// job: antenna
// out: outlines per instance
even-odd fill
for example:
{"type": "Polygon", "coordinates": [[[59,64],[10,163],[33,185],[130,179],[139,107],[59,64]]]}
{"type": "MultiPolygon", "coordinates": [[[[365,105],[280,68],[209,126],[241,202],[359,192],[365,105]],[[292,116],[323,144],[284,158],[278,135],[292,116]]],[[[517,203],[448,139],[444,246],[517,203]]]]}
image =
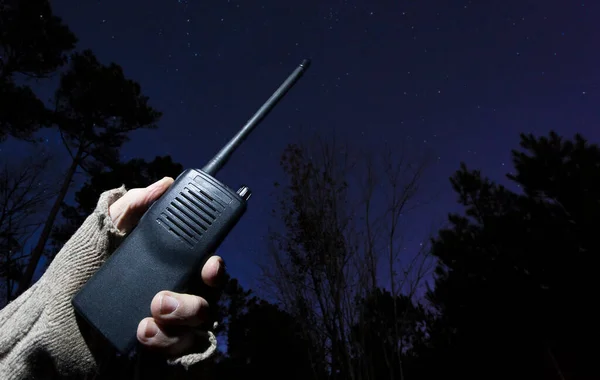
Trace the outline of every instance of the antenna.
{"type": "Polygon", "coordinates": [[[308,68],[310,65],[310,60],[304,59],[301,64],[297,67],[283,83],[261,107],[247,122],[233,138],[205,165],[202,171],[213,176],[222,168],[232,155],[235,150],[248,136],[251,132],[267,115],[308,68]]]}

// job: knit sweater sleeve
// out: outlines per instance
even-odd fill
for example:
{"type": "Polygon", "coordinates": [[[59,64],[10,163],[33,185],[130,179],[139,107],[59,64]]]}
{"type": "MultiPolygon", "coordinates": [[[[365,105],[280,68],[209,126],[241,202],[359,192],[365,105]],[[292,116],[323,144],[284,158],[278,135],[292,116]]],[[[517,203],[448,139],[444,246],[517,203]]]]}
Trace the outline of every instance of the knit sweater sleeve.
{"type": "MultiPolygon", "coordinates": [[[[63,247],[42,277],[30,288],[19,297],[0,311],[0,379],[6,380],[19,379],[74,379],[95,378],[99,373],[99,368],[105,366],[89,339],[85,339],[70,302],[73,296],[99,268],[124,238],[124,234],[114,226],[108,214],[108,207],[126,193],[125,187],[121,187],[102,194],[95,210],[63,247]]],[[[180,371],[177,367],[187,368],[206,357],[206,353],[197,353],[169,360],[164,359],[165,366],[180,371]]],[[[210,334],[210,347],[215,347],[214,335],[210,334]]]]}

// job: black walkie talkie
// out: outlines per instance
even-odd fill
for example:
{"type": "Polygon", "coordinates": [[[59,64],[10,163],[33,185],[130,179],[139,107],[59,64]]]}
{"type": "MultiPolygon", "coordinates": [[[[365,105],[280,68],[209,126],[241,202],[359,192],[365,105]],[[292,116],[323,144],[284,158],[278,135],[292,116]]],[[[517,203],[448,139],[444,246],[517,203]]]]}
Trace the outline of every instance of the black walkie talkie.
{"type": "Polygon", "coordinates": [[[310,65],[310,60],[304,60],[256,113],[202,170],[188,169],[181,173],[167,191],[150,207],[130,234],[112,255],[75,296],[72,302],[76,312],[112,344],[121,355],[130,355],[137,343],[136,331],[140,321],[151,315],[150,306],[153,297],[161,290],[182,291],[193,276],[197,276],[208,256],[214,252],[244,213],[251,193],[249,187],[243,186],[236,192],[213,177],[222,168],[233,152],[294,84],[310,65]]]}

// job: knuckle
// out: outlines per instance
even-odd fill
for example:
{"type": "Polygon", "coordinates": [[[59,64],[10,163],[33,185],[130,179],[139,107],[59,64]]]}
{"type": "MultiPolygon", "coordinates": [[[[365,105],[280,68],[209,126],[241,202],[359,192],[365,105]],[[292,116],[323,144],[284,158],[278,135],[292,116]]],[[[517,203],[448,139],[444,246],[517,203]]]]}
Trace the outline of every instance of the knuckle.
{"type": "Polygon", "coordinates": [[[191,295],[187,295],[184,299],[182,310],[186,317],[193,318],[199,316],[208,305],[205,300],[200,297],[191,295]]]}
{"type": "Polygon", "coordinates": [[[195,296],[191,295],[186,295],[180,298],[182,299],[180,308],[174,312],[174,317],[179,320],[185,322],[186,325],[193,325],[201,322],[204,318],[208,304],[205,300],[200,297],[195,296]]]}

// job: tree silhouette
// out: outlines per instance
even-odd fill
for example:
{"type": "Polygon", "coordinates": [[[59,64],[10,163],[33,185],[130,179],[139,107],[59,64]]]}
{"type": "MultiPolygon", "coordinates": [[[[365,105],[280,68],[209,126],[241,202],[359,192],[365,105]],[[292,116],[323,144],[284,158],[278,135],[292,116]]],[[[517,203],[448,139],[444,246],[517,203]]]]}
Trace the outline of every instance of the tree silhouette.
{"type": "Polygon", "coordinates": [[[67,149],[72,159],[71,164],[65,174],[60,192],[50,212],[38,241],[31,254],[31,259],[19,284],[19,294],[26,290],[30,283],[40,258],[43,253],[61,205],[67,193],[74,174],[78,167],[90,172],[103,165],[112,165],[118,163],[118,153],[122,144],[127,141],[129,133],[139,128],[154,128],[161,114],[148,105],[148,98],[142,95],[139,84],[125,78],[121,67],[113,63],[107,66],[101,65],[90,50],[72,55],[69,70],[61,76],[60,86],[55,95],[55,110],[54,118],[67,149]]]}
{"type": "Polygon", "coordinates": [[[232,279],[226,288],[225,295],[228,301],[223,304],[222,312],[226,318],[227,355],[218,363],[216,379],[235,379],[243,376],[258,377],[265,379],[299,379],[318,378],[323,379],[325,375],[323,363],[315,363],[311,361],[310,352],[318,342],[310,342],[304,339],[300,329],[300,325],[296,319],[276,306],[253,295],[252,291],[245,291],[236,280],[232,279]]]}
{"type": "Polygon", "coordinates": [[[44,78],[49,76],[66,62],[66,53],[75,47],[77,39],[58,17],[53,16],[48,0],[10,0],[0,2],[0,105],[0,142],[5,140],[9,135],[22,139],[30,140],[33,133],[41,127],[51,125],[50,114],[42,103],[34,94],[28,86],[16,85],[14,75],[18,74],[33,78],[44,78]]]}
{"type": "Polygon", "coordinates": [[[600,374],[594,363],[600,350],[588,344],[600,337],[592,295],[597,286],[594,280],[598,266],[598,241],[596,237],[600,212],[600,150],[577,134],[572,141],[563,139],[553,132],[547,137],[521,136],[522,151],[512,151],[516,174],[507,176],[523,190],[523,194],[513,192],[483,177],[479,171],[471,171],[463,164],[450,181],[466,209],[465,215],[449,215],[450,228],[441,231],[434,241],[432,253],[440,259],[435,288],[428,296],[436,306],[446,327],[446,337],[438,335],[439,342],[451,341],[451,351],[444,362],[447,374],[470,378],[561,378],[578,379],[597,378],[600,374]]]}
{"type": "MultiPolygon", "coordinates": [[[[365,362],[363,342],[371,332],[362,320],[361,308],[357,301],[370,297],[379,287],[383,278],[393,295],[390,299],[393,304],[399,302],[402,292],[412,297],[427,266],[424,254],[416,254],[411,257],[403,256],[400,217],[416,206],[418,184],[424,168],[424,163],[409,159],[406,149],[402,150],[395,156],[382,149],[383,154],[373,157],[368,154],[351,154],[349,147],[317,137],[302,144],[291,144],[283,154],[282,165],[287,177],[286,183],[280,186],[280,208],[274,211],[280,226],[274,226],[269,260],[264,273],[269,288],[287,313],[293,315],[300,323],[306,341],[324,342],[310,351],[314,363],[325,363],[333,379],[362,379],[377,378],[377,371],[370,370],[375,364],[365,362]]],[[[394,323],[389,340],[402,343],[406,331],[394,323]]],[[[406,316],[400,307],[390,307],[391,318],[399,320],[406,316]]],[[[401,367],[401,353],[393,350],[394,358],[389,358],[391,365],[401,367]]],[[[403,378],[400,368],[392,369],[393,377],[403,378]]]]}
{"type": "Polygon", "coordinates": [[[38,150],[33,152],[32,157],[19,164],[5,164],[0,170],[0,276],[2,280],[3,292],[1,297],[3,305],[11,299],[14,284],[20,279],[28,254],[25,248],[26,243],[43,222],[43,212],[48,201],[57,194],[45,176],[48,165],[48,157],[43,155],[38,158],[36,154],[41,152],[38,150]]]}
{"type": "Polygon", "coordinates": [[[354,341],[354,347],[356,351],[353,356],[354,378],[370,378],[388,380],[405,378],[410,379],[419,373],[412,373],[414,350],[425,338],[425,327],[429,317],[427,313],[423,307],[414,303],[409,297],[402,295],[393,296],[390,292],[384,289],[378,288],[363,299],[359,300],[358,305],[360,312],[360,318],[358,323],[352,327],[351,337],[354,341]]]}

